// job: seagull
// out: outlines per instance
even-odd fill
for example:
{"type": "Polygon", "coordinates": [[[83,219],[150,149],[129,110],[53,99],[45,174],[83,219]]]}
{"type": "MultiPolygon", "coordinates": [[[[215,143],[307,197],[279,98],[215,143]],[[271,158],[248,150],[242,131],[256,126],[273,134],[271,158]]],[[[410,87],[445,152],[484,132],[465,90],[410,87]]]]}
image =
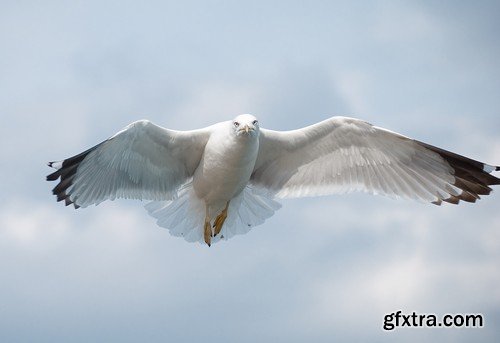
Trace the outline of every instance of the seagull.
{"type": "Polygon", "coordinates": [[[397,198],[412,199],[441,205],[442,201],[457,205],[459,201],[474,202],[493,190],[488,186],[500,184],[500,179],[491,174],[500,167],[486,164],[373,125],[365,121],[347,117],[334,117],[304,128],[290,131],[277,131],[261,128],[257,118],[249,114],[242,114],[232,120],[218,123],[198,130],[180,131],[163,128],[147,120],[140,120],[132,123],[105,141],[75,156],[47,164],[57,170],[46,177],[48,181],[59,181],[52,192],[60,202],[79,208],[118,198],[150,200],[145,209],[156,219],[159,226],[167,228],[173,236],[183,237],[186,241],[210,244],[247,232],[273,215],[281,206],[275,199],[325,195],[361,191],[397,198]]]}

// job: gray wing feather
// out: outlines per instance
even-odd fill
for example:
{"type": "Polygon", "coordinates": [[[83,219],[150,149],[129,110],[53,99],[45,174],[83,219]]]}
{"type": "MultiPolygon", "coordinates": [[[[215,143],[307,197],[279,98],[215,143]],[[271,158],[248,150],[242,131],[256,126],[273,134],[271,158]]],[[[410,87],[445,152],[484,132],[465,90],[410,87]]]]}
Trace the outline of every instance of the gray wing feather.
{"type": "Polygon", "coordinates": [[[438,205],[443,201],[456,203],[460,200],[474,202],[482,195],[489,194],[492,190],[489,185],[500,184],[500,179],[490,174],[491,171],[500,169],[430,145],[372,125],[357,119],[342,117],[335,117],[302,129],[283,132],[261,129],[259,155],[251,179],[251,184],[269,189],[279,197],[297,197],[361,191],[385,195],[396,198],[400,197],[432,202],[438,205]]]}
{"type": "Polygon", "coordinates": [[[109,139],[73,157],[57,162],[50,162],[49,166],[56,168],[55,172],[47,176],[47,180],[54,181],[60,178],[59,182],[53,190],[59,201],[65,201],[66,205],[74,204],[75,208],[96,204],[108,199],[123,198],[158,200],[171,199],[182,184],[190,179],[200,160],[211,130],[206,129],[191,131],[177,131],[165,129],[146,120],[141,120],[131,124],[109,139]]]}

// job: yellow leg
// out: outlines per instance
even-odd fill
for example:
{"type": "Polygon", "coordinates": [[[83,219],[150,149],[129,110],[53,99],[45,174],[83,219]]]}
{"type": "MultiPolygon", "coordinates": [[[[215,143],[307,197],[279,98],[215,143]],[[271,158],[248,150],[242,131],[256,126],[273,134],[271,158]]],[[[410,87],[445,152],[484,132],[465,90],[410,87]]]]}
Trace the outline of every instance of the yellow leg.
{"type": "Polygon", "coordinates": [[[229,200],[226,204],[225,208],[223,210],[216,218],[213,225],[214,231],[214,236],[218,235],[220,232],[225,221],[227,217],[227,212],[229,204],[229,200]]]}
{"type": "Polygon", "coordinates": [[[206,215],[204,225],[204,240],[206,244],[210,247],[211,245],[212,230],[211,223],[210,225],[210,220],[208,208],[208,205],[206,205],[206,215]]]}

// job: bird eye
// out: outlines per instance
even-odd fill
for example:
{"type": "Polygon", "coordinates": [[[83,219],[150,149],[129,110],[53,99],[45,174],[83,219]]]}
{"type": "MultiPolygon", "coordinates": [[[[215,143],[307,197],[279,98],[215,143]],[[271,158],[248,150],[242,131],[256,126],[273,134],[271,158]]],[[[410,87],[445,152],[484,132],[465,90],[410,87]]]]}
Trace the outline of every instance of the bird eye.
{"type": "Polygon", "coordinates": [[[256,121],[255,119],[252,124],[255,125],[259,124],[258,123],[257,119],[256,121]]]}
{"type": "Polygon", "coordinates": [[[233,123],[235,127],[238,127],[240,125],[239,122],[234,121],[236,122],[233,123]]]}

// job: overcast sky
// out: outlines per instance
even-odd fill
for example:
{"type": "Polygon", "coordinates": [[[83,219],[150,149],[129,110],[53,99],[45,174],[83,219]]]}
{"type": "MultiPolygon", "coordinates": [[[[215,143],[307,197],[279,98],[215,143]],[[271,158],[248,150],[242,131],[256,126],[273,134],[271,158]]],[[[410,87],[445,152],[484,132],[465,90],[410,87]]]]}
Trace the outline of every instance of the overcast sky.
{"type": "Polygon", "coordinates": [[[109,137],[130,122],[144,117],[162,126],[177,129],[195,129],[245,113],[257,115],[263,127],[280,130],[298,128],[337,115],[355,116],[389,129],[492,164],[500,164],[500,7],[496,1],[383,1],[379,2],[293,1],[152,1],[139,5],[134,1],[4,1],[0,2],[0,174],[0,342],[166,342],[271,342],[394,341],[488,342],[500,340],[500,189],[477,203],[437,206],[359,194],[282,201],[283,208],[263,225],[211,248],[172,237],[149,217],[139,201],[116,201],[77,211],[56,202],[45,176],[50,172],[45,162],[72,156],[109,137]],[[384,314],[397,311],[428,313],[483,313],[485,328],[400,328],[388,333],[382,330],[384,314]]]}

